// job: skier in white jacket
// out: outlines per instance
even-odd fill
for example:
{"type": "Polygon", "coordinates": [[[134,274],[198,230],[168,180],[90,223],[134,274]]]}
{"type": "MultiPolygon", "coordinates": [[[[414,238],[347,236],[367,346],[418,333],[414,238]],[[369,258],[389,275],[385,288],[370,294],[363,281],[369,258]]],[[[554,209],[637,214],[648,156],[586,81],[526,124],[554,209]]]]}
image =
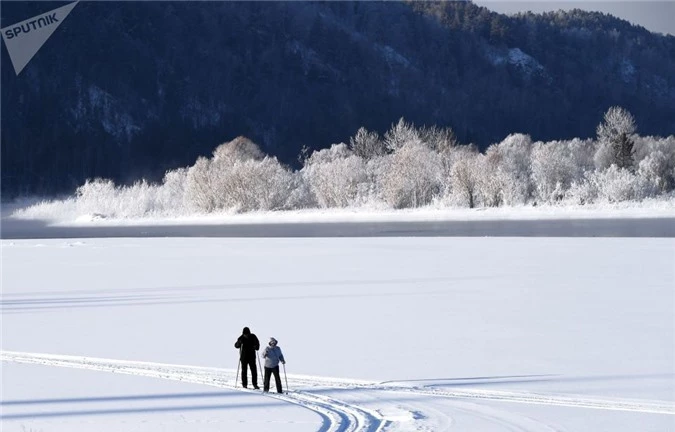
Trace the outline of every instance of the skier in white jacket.
{"type": "Polygon", "coordinates": [[[270,378],[273,373],[274,375],[276,383],[277,392],[282,394],[282,386],[279,371],[279,362],[285,365],[285,359],[279,346],[277,346],[277,341],[275,338],[271,337],[267,347],[266,346],[263,352],[263,356],[265,360],[264,386],[263,388],[264,392],[268,392],[270,385],[270,378]]]}

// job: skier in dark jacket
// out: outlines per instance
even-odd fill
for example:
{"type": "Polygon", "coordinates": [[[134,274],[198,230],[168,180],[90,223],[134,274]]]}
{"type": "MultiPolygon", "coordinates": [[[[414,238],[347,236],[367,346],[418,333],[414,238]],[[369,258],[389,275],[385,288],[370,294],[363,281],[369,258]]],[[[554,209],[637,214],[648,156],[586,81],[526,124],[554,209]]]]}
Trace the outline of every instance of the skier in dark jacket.
{"type": "Polygon", "coordinates": [[[285,360],[281,349],[277,345],[277,339],[271,337],[268,346],[264,348],[263,355],[265,361],[264,392],[268,392],[270,385],[270,378],[272,374],[274,374],[277,392],[282,394],[282,387],[279,372],[279,362],[285,365],[285,360]]]}
{"type": "Polygon", "coordinates": [[[244,388],[247,388],[247,366],[250,367],[253,387],[255,389],[259,389],[257,383],[256,352],[260,347],[259,341],[256,335],[250,332],[249,327],[244,327],[242,334],[233,345],[240,350],[240,359],[242,371],[242,384],[244,388]]]}

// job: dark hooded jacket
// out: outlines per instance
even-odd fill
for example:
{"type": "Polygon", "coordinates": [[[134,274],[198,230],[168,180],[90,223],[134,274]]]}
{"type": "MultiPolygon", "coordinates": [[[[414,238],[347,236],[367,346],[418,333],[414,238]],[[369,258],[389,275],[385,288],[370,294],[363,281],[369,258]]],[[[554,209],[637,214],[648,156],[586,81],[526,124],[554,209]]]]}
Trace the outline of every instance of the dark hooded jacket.
{"type": "Polygon", "coordinates": [[[248,327],[244,327],[242,334],[237,340],[234,344],[235,348],[240,348],[240,360],[255,360],[256,356],[256,352],[260,347],[259,340],[255,334],[251,333],[248,327]]]}

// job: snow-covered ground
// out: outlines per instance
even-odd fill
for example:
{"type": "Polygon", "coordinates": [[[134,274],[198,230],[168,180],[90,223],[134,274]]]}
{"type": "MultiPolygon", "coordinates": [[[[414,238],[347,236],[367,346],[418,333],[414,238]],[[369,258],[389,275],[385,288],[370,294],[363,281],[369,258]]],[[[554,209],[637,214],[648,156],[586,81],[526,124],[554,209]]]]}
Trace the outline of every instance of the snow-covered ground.
{"type": "Polygon", "coordinates": [[[349,431],[675,431],[675,240],[671,238],[487,238],[442,237],[316,238],[115,238],[2,240],[2,384],[0,428],[5,431],[349,431]],[[286,356],[289,394],[267,395],[234,387],[238,353],[232,345],[245,325],[264,341],[276,336],[286,356]]]}

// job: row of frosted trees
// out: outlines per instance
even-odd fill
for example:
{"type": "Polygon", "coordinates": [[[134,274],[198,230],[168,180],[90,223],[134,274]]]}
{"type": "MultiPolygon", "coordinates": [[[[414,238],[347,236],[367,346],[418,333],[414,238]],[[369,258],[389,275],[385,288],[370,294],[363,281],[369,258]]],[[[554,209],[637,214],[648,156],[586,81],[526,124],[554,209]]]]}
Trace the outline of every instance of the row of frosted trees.
{"type": "Polygon", "coordinates": [[[142,182],[130,187],[119,187],[107,180],[91,180],[78,189],[76,201],[81,211],[119,217],[155,214],[173,215],[211,212],[223,210],[240,212],[308,208],[344,208],[348,207],[411,208],[430,205],[454,207],[485,207],[554,204],[558,205],[634,201],[652,197],[675,198],[675,135],[666,138],[637,136],[634,119],[625,109],[614,107],[609,109],[597,129],[597,139],[542,142],[533,142],[528,135],[513,134],[481,153],[473,145],[458,145],[451,129],[432,127],[416,127],[402,119],[382,136],[361,127],[347,144],[341,143],[304,156],[302,169],[294,171],[264,153],[251,140],[241,137],[219,146],[210,158],[200,157],[192,167],[168,171],[161,185],[152,185],[142,182]]]}

